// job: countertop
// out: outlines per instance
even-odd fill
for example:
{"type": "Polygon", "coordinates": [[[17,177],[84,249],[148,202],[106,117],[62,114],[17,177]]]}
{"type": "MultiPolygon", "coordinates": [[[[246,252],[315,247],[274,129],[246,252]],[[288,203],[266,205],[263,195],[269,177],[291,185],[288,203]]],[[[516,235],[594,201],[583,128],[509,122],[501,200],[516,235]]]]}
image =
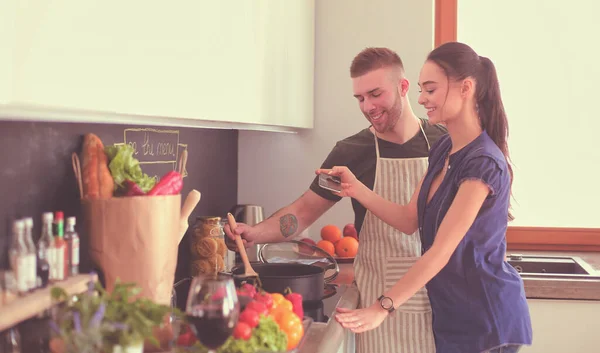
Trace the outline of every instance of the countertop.
{"type": "MultiPolygon", "coordinates": [[[[351,352],[354,346],[353,335],[346,330],[334,319],[332,314],[336,307],[341,307],[353,309],[358,306],[359,295],[358,290],[354,284],[354,272],[352,263],[339,263],[339,275],[332,281],[342,293],[339,299],[334,307],[326,307],[326,315],[330,317],[327,323],[313,323],[308,333],[307,341],[300,350],[300,353],[323,353],[342,352],[349,348],[351,352]]],[[[569,280],[544,280],[524,278],[526,297],[534,299],[539,298],[575,300],[600,300],[600,280],[591,281],[569,280]]],[[[568,256],[579,257],[593,267],[600,274],[600,252],[565,252],[543,251],[508,251],[508,255],[514,254],[552,256],[568,256]]]]}
{"type": "MultiPolygon", "coordinates": [[[[542,299],[592,300],[600,300],[600,279],[586,280],[578,280],[568,279],[564,280],[528,278],[524,277],[525,292],[527,297],[533,299],[537,298],[542,299]]],[[[508,255],[515,254],[531,255],[554,256],[570,256],[579,257],[594,268],[600,277],[600,252],[567,252],[545,251],[526,251],[512,250],[507,252],[508,255]]],[[[332,282],[339,285],[351,284],[354,279],[353,263],[339,263],[340,271],[337,278],[332,282]]]]}
{"type": "Polygon", "coordinates": [[[588,279],[575,279],[571,278],[563,279],[555,279],[535,278],[523,276],[524,287],[527,298],[532,299],[551,299],[574,300],[589,300],[600,301],[600,252],[538,251],[529,250],[525,251],[512,250],[507,252],[508,255],[514,254],[548,256],[559,256],[578,257],[588,264],[596,271],[595,275],[599,277],[588,279]]]}

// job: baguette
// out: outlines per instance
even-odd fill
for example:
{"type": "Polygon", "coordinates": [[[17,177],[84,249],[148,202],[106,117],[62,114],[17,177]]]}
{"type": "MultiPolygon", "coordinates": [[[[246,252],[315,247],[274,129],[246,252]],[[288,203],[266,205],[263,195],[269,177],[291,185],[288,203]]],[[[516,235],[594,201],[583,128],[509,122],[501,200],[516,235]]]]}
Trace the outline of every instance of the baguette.
{"type": "Polygon", "coordinates": [[[84,199],[94,200],[95,199],[107,199],[113,197],[114,185],[114,181],[108,167],[108,162],[107,157],[104,151],[104,146],[99,137],[91,133],[89,133],[84,136],[82,159],[83,159],[82,172],[82,176],[84,195],[84,199]]]}

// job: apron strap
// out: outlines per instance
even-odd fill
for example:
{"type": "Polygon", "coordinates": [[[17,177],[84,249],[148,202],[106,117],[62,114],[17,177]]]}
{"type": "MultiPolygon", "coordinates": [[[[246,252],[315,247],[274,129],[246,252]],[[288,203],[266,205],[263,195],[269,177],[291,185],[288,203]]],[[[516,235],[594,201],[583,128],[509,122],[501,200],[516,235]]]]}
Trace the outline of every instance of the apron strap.
{"type": "MultiPolygon", "coordinates": [[[[426,134],[424,130],[423,125],[419,119],[419,128],[427,144],[427,150],[430,151],[431,147],[430,143],[426,134]]],[[[378,142],[377,133],[374,129],[373,135],[374,135],[376,151],[376,157],[378,161],[380,157],[380,155],[379,147],[378,142]]]]}

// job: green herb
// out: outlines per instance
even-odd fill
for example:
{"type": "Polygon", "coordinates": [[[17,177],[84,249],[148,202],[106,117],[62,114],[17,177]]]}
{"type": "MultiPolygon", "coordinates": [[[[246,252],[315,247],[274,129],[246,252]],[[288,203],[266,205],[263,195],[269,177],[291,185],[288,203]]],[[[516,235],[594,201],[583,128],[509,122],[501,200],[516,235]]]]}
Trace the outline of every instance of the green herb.
{"type": "Polygon", "coordinates": [[[116,194],[124,193],[125,187],[124,182],[128,179],[134,182],[145,192],[147,192],[153,188],[156,182],[156,179],[143,173],[139,161],[134,156],[135,151],[133,147],[126,144],[121,145],[105,146],[105,152],[109,160],[109,168],[115,184],[117,187],[116,194]]]}
{"type": "Polygon", "coordinates": [[[162,325],[166,315],[171,314],[177,317],[183,317],[182,313],[178,310],[169,306],[156,304],[150,300],[138,296],[141,290],[132,283],[122,283],[117,279],[113,290],[110,294],[98,283],[91,283],[87,292],[71,297],[60,287],[51,288],[51,295],[54,300],[65,301],[57,306],[55,332],[64,341],[67,353],[74,352],[86,353],[107,352],[112,352],[114,346],[119,345],[123,347],[131,346],[147,340],[158,347],[159,343],[153,335],[153,329],[162,325]]]}

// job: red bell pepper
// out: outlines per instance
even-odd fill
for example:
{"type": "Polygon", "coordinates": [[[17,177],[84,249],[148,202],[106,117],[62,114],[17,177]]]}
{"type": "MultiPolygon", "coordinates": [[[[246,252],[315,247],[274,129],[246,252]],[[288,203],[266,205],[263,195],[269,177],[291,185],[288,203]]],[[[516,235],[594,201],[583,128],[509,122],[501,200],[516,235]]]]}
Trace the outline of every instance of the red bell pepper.
{"type": "Polygon", "coordinates": [[[146,194],[150,196],[165,195],[174,195],[180,193],[183,186],[183,182],[181,174],[175,171],[170,171],[163,176],[160,181],[146,194]]]}
{"type": "Polygon", "coordinates": [[[303,298],[301,294],[297,293],[293,293],[289,287],[285,291],[289,293],[285,295],[285,298],[291,302],[293,307],[293,311],[301,320],[304,318],[303,305],[303,298]]]}

